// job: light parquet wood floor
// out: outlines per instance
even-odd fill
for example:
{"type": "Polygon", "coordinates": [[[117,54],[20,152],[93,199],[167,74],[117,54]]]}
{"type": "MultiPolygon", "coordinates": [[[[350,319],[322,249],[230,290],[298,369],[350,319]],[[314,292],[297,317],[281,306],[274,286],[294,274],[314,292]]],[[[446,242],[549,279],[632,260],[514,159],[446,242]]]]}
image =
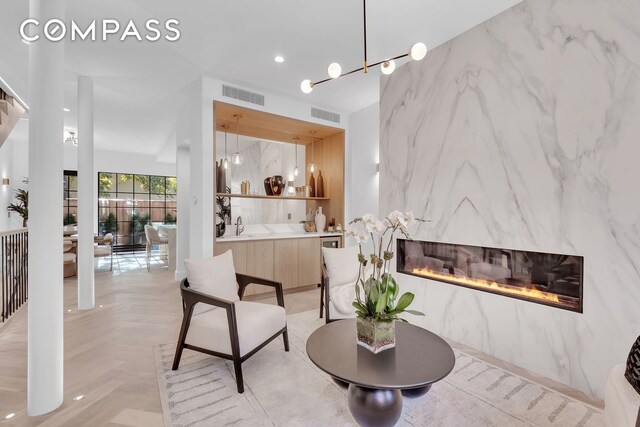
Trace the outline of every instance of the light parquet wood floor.
{"type": "MultiPolygon", "coordinates": [[[[182,316],[178,284],[166,267],[155,266],[148,273],[142,264],[130,263],[124,266],[120,259],[112,273],[102,268],[96,272],[96,308],[88,311],[77,311],[77,284],[75,278],[64,281],[65,318],[65,365],[64,404],[54,412],[38,417],[28,417],[26,413],[27,378],[27,306],[18,312],[0,331],[0,426],[163,426],[162,413],[152,348],[159,344],[175,342],[182,316]],[[11,420],[2,420],[8,413],[16,413],[11,420]],[[85,396],[81,401],[72,400],[79,395],[85,396]]],[[[555,382],[452,342],[452,346],[466,351],[483,360],[584,401],[602,407],[602,402],[555,382]]],[[[285,295],[288,314],[318,308],[319,289],[285,295]]]]}
{"type": "MultiPolygon", "coordinates": [[[[0,331],[0,426],[163,426],[162,412],[155,370],[153,346],[176,341],[182,316],[179,288],[168,269],[157,264],[148,273],[142,264],[121,259],[115,262],[113,274],[102,264],[96,272],[96,308],[88,311],[77,311],[77,282],[75,278],[65,280],[64,289],[65,380],[63,405],[52,413],[37,417],[28,417],[26,413],[27,379],[27,315],[28,305],[18,312],[0,331]],[[16,413],[11,420],[2,420],[8,413],[16,413]],[[72,400],[79,395],[85,396],[81,401],[72,400]]],[[[319,289],[284,296],[288,313],[294,313],[319,307],[319,289]]]]}

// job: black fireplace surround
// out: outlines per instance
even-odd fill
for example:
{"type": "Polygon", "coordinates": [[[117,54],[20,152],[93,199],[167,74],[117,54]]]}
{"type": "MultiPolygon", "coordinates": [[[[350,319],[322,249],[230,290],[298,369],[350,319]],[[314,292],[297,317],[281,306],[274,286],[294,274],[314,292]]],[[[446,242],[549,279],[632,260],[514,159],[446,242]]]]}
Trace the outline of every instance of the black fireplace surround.
{"type": "Polygon", "coordinates": [[[566,255],[518,250],[403,239],[397,239],[397,272],[443,282],[556,307],[580,313],[583,313],[583,257],[574,255],[566,255]]]}

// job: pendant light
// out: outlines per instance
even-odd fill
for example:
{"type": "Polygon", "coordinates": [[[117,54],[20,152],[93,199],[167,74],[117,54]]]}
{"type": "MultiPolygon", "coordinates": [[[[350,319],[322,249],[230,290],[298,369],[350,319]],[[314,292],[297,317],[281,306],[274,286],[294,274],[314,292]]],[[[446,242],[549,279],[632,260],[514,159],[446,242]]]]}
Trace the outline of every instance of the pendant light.
{"type": "Polygon", "coordinates": [[[222,126],[224,130],[224,154],[223,165],[224,169],[228,169],[229,167],[229,162],[227,154],[227,129],[230,127],[226,124],[222,126]]]}
{"type": "Polygon", "coordinates": [[[424,43],[418,42],[411,46],[410,50],[394,57],[385,59],[371,64],[368,62],[367,49],[367,25],[366,0],[362,0],[363,9],[363,66],[354,70],[343,72],[342,68],[339,63],[335,62],[331,63],[327,69],[328,77],[314,82],[308,79],[303,80],[300,85],[301,91],[306,94],[311,93],[316,85],[356,73],[362,71],[367,74],[369,69],[380,65],[382,74],[388,75],[392,74],[396,67],[396,60],[408,57],[415,61],[420,61],[427,55],[427,48],[424,43]]]}
{"type": "Polygon", "coordinates": [[[314,136],[316,132],[317,131],[314,130],[310,131],[312,144],[311,151],[311,162],[309,167],[309,171],[313,174],[317,168],[316,164],[314,162],[314,140],[315,140],[314,136]]]}
{"type": "Polygon", "coordinates": [[[236,118],[236,151],[234,155],[232,157],[232,164],[237,165],[241,165],[243,161],[243,158],[239,151],[239,137],[238,133],[239,121],[240,115],[237,114],[233,116],[236,118]]]}
{"type": "Polygon", "coordinates": [[[295,144],[295,162],[294,175],[296,178],[299,174],[298,163],[298,159],[297,150],[299,138],[297,137],[296,137],[293,139],[295,144]]]}

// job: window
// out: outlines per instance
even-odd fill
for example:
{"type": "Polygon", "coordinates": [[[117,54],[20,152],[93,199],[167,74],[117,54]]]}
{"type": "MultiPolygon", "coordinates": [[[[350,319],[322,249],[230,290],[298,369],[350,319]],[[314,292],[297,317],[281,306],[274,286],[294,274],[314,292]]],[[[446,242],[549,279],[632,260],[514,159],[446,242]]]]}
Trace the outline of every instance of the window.
{"type": "Polygon", "coordinates": [[[77,222],[77,171],[71,171],[65,170],[63,175],[64,179],[63,190],[63,225],[75,225],[77,222]]]}
{"type": "Polygon", "coordinates": [[[122,251],[143,249],[146,241],[144,230],[145,225],[175,224],[177,217],[176,195],[177,191],[177,181],[175,177],[99,172],[98,177],[98,213],[99,235],[110,233],[114,234],[114,249],[122,251]]]}

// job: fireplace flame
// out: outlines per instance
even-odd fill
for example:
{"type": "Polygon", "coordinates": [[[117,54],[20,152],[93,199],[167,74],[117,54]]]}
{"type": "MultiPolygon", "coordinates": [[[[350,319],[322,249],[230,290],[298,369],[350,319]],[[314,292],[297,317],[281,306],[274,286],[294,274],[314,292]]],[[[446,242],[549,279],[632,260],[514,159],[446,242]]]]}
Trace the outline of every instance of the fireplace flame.
{"type": "Polygon", "coordinates": [[[448,274],[439,273],[432,270],[426,269],[414,268],[413,273],[424,277],[458,284],[471,287],[483,289],[488,289],[500,293],[519,296],[553,303],[560,303],[557,295],[546,292],[530,287],[514,287],[498,283],[494,281],[488,281],[483,279],[471,278],[464,276],[456,276],[448,274]]]}

